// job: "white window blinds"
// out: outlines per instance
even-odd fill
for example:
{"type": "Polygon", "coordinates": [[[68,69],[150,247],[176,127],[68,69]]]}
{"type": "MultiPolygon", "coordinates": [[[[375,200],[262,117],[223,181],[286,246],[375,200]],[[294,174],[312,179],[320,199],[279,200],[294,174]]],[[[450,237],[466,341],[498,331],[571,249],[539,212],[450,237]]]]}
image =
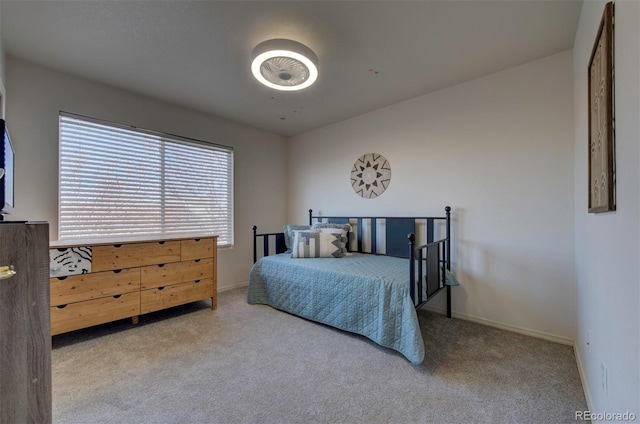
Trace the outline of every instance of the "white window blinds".
{"type": "Polygon", "coordinates": [[[217,234],[219,247],[233,245],[233,152],[232,148],[95,120],[74,115],[60,113],[59,241],[102,240],[141,240],[156,237],[217,234]]]}

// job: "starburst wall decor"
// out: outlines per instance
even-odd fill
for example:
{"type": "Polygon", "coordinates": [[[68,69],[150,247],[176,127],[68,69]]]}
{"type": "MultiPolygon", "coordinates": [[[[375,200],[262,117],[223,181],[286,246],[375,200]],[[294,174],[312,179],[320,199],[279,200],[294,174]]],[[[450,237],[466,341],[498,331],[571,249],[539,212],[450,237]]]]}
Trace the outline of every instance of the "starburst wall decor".
{"type": "Polygon", "coordinates": [[[380,154],[376,153],[369,153],[362,156],[356,160],[351,171],[351,184],[355,192],[361,197],[370,199],[378,197],[386,190],[390,183],[391,175],[391,169],[388,160],[380,154]]]}

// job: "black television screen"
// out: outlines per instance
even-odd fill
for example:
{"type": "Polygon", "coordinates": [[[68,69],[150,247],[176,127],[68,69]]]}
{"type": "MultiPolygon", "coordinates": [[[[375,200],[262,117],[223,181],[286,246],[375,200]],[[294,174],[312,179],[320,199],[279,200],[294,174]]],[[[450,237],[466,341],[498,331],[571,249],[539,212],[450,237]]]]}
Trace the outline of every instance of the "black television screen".
{"type": "Polygon", "coordinates": [[[0,180],[0,212],[3,214],[9,214],[13,212],[14,204],[14,192],[15,160],[15,153],[10,138],[5,119],[0,119],[0,132],[3,136],[3,142],[1,146],[0,157],[0,173],[4,173],[0,180]]]}

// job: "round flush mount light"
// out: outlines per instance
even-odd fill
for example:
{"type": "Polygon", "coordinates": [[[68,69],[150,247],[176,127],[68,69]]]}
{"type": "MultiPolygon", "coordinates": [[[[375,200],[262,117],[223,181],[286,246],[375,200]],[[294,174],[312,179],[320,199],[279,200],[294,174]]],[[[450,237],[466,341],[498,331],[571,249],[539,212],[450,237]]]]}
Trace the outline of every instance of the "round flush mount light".
{"type": "Polygon", "coordinates": [[[301,90],[310,86],[316,81],[318,74],[317,65],[318,61],[316,56],[312,50],[300,43],[291,40],[281,39],[272,39],[260,43],[253,51],[253,61],[251,67],[254,77],[265,86],[282,91],[292,91],[301,90]]]}

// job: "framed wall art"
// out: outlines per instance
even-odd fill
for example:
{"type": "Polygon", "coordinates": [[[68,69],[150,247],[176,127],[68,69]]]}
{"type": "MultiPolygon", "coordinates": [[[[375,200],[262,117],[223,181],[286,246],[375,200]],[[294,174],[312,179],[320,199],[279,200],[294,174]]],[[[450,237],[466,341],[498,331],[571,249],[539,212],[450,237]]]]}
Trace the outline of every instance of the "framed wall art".
{"type": "Polygon", "coordinates": [[[588,154],[589,159],[588,170],[589,177],[588,212],[593,213],[616,211],[616,188],[614,106],[614,58],[613,5],[610,1],[605,7],[588,66],[588,123],[589,127],[588,154]]]}

